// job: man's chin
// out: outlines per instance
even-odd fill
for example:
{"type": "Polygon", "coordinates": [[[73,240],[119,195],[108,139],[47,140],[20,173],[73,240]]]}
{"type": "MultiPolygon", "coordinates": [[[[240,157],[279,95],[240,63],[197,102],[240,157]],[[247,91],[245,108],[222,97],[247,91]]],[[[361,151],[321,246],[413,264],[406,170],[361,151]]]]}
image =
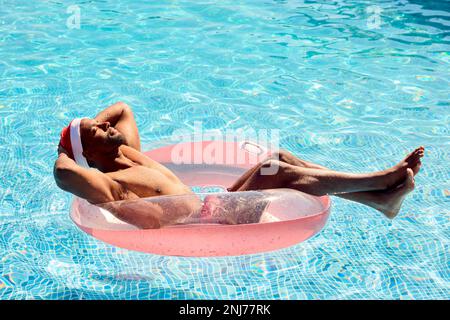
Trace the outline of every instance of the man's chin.
{"type": "Polygon", "coordinates": [[[126,142],[125,137],[120,134],[117,135],[113,136],[112,135],[111,140],[113,145],[117,147],[118,147],[122,145],[127,143],[126,142]]]}

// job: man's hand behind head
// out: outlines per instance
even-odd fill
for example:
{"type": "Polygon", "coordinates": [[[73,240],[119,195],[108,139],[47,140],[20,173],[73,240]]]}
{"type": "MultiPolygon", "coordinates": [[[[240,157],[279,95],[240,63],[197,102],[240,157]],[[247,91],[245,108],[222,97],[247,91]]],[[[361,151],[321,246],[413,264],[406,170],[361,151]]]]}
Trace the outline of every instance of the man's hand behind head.
{"type": "Polygon", "coordinates": [[[58,155],[62,153],[67,154],[65,155],[69,156],[69,154],[66,149],[64,149],[59,143],[58,148],[58,155]]]}

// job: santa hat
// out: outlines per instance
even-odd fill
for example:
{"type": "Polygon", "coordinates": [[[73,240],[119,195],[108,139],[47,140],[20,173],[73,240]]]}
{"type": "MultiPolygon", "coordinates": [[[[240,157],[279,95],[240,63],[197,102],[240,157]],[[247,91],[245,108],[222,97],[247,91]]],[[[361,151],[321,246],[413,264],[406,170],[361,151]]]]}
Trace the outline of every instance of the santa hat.
{"type": "Polygon", "coordinates": [[[86,168],[90,168],[87,161],[83,154],[83,148],[81,140],[80,129],[81,120],[85,118],[75,118],[70,122],[68,126],[64,128],[61,132],[60,138],[59,145],[67,151],[69,155],[69,157],[73,159],[79,165],[86,168]]]}

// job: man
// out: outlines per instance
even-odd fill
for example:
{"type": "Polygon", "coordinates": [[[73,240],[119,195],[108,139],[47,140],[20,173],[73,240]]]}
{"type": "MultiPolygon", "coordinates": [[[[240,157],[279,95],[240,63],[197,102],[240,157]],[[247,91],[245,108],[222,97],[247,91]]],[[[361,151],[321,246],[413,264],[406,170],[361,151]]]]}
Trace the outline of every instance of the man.
{"type": "MultiPolygon", "coordinates": [[[[142,228],[155,228],[179,222],[181,218],[185,218],[205,209],[201,202],[185,184],[167,168],[146,156],[140,152],[140,140],[136,123],[131,108],[124,103],[119,102],[102,111],[93,119],[74,119],[62,132],[58,151],[59,155],[54,167],[54,176],[57,184],[60,188],[86,200],[93,204],[100,204],[106,207],[121,220],[142,228]],[[125,209],[118,200],[130,200],[161,195],[186,195],[186,197],[177,197],[175,208],[167,208],[144,201],[131,202],[136,204],[133,210],[125,209]]],[[[229,192],[283,188],[289,188],[318,196],[333,195],[369,206],[392,218],[396,216],[406,195],[414,189],[414,176],[419,171],[425,148],[419,147],[396,165],[386,170],[365,174],[338,172],[300,159],[285,151],[277,152],[242,175],[228,190],[229,192]],[[261,170],[275,166],[279,167],[275,175],[264,175],[261,170]]],[[[262,212],[264,205],[257,209],[262,212]]]]}

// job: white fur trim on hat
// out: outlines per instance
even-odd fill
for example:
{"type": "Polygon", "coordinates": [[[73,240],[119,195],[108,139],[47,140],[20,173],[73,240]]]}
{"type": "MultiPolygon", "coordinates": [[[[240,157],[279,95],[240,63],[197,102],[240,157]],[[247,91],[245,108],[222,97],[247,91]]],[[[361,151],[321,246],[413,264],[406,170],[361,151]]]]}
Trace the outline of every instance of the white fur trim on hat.
{"type": "Polygon", "coordinates": [[[80,128],[81,120],[86,118],[76,118],[71,122],[70,131],[70,136],[71,144],[75,162],[79,165],[86,168],[90,168],[88,163],[86,159],[83,154],[83,149],[81,139],[80,128]]]}

